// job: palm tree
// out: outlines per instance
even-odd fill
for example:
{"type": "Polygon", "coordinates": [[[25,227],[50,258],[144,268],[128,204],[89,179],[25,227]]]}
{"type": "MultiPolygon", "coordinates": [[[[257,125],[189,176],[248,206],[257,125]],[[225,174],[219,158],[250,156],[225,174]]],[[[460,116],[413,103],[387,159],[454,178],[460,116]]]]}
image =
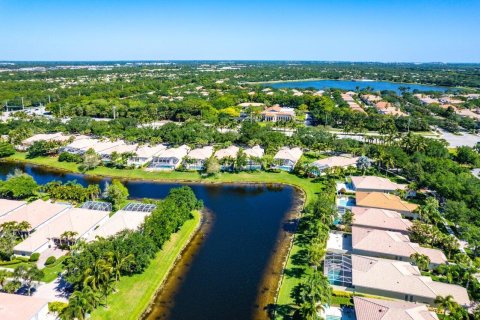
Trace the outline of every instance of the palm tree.
{"type": "Polygon", "coordinates": [[[107,255],[107,260],[113,268],[113,272],[115,277],[115,281],[119,281],[121,274],[121,270],[122,270],[127,267],[134,261],[134,257],[132,253],[127,256],[123,257],[119,252],[115,251],[116,252],[108,252],[107,255]]]}
{"type": "Polygon", "coordinates": [[[444,297],[440,296],[437,296],[434,301],[434,302],[437,306],[438,310],[444,314],[444,315],[449,313],[453,310],[457,308],[458,304],[454,301],[454,299],[452,295],[448,295],[444,297]]]}
{"type": "Polygon", "coordinates": [[[7,270],[1,269],[0,270],[0,286],[3,288],[5,284],[5,283],[8,278],[10,274],[7,270]]]}
{"type": "Polygon", "coordinates": [[[72,319],[83,320],[87,318],[87,314],[91,312],[95,308],[96,304],[96,300],[94,291],[86,286],[82,291],[77,291],[73,292],[69,299],[69,303],[67,307],[60,312],[60,318],[65,320],[72,319]]]}
{"type": "Polygon", "coordinates": [[[20,281],[16,280],[13,280],[8,282],[2,287],[4,291],[11,294],[14,293],[21,288],[22,285],[20,281]]]}
{"type": "Polygon", "coordinates": [[[22,238],[25,239],[25,237],[31,229],[32,228],[30,223],[26,221],[21,221],[23,222],[18,223],[16,227],[18,232],[20,233],[22,238]]]}
{"type": "Polygon", "coordinates": [[[417,252],[411,255],[410,258],[412,261],[420,270],[425,271],[429,269],[430,261],[429,257],[423,254],[421,254],[417,252]]]}
{"type": "Polygon", "coordinates": [[[298,314],[300,318],[300,319],[311,320],[318,320],[319,318],[317,311],[317,308],[315,304],[309,301],[305,301],[299,306],[298,310],[298,314]]]}

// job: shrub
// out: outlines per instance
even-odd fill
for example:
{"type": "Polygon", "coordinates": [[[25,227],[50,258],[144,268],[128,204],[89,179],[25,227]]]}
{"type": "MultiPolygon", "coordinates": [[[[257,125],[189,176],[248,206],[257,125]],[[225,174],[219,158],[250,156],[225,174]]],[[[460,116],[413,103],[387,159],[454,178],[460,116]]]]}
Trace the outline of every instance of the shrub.
{"type": "Polygon", "coordinates": [[[45,263],[46,267],[47,266],[54,264],[56,262],[56,258],[53,256],[49,256],[51,257],[48,257],[45,263]]]}
{"type": "Polygon", "coordinates": [[[55,313],[59,313],[68,306],[68,304],[63,302],[55,301],[53,302],[49,302],[48,304],[48,308],[49,312],[55,313]]]}
{"type": "Polygon", "coordinates": [[[15,149],[14,148],[11,144],[4,142],[0,142],[0,158],[2,158],[10,156],[14,154],[15,153],[15,149]]]}
{"type": "Polygon", "coordinates": [[[82,161],[82,157],[79,155],[66,152],[62,152],[59,156],[58,161],[60,162],[64,162],[81,163],[82,161]]]}
{"type": "Polygon", "coordinates": [[[34,253],[30,256],[29,261],[31,262],[35,262],[39,260],[40,254],[38,253],[34,253]]]}

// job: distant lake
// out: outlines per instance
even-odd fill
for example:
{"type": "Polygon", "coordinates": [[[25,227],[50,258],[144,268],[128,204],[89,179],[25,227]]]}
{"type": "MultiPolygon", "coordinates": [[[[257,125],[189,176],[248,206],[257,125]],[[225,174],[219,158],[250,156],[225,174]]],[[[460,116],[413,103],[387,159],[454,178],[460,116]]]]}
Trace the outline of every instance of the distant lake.
{"type": "Polygon", "coordinates": [[[303,89],[312,87],[319,90],[332,89],[352,90],[353,92],[357,87],[363,89],[369,87],[373,88],[376,91],[390,90],[400,93],[399,87],[408,87],[410,91],[416,90],[423,91],[441,91],[443,92],[449,89],[445,87],[424,85],[415,84],[397,83],[385,81],[364,81],[342,80],[313,80],[311,81],[296,81],[286,82],[266,83],[263,85],[275,88],[299,88],[303,89]]]}

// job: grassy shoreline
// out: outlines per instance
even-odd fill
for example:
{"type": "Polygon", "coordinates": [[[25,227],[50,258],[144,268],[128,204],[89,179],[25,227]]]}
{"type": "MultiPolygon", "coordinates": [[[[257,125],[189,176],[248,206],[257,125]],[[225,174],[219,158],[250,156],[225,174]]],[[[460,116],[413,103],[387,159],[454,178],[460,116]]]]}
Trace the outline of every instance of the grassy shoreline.
{"type": "Polygon", "coordinates": [[[122,278],[118,283],[117,288],[117,292],[108,297],[108,308],[97,308],[91,315],[91,319],[132,319],[139,319],[142,315],[149,307],[157,292],[162,286],[185,248],[195,234],[201,224],[201,213],[196,210],[193,214],[193,219],[188,220],[177,233],[173,234],[170,239],[152,261],[145,271],[140,274],[122,278]]]}
{"type": "MultiPolygon", "coordinates": [[[[104,167],[99,167],[86,173],[86,175],[96,177],[106,177],[122,179],[145,180],[163,182],[169,183],[173,182],[194,183],[237,183],[241,184],[256,183],[263,183],[280,184],[292,186],[301,189],[304,195],[304,205],[311,201],[322,188],[322,184],[313,179],[301,177],[285,172],[274,173],[261,171],[257,172],[223,173],[218,174],[212,177],[202,177],[198,172],[181,172],[177,171],[169,172],[150,172],[140,169],[116,169],[104,167]]],[[[290,306],[294,303],[290,295],[291,291],[301,280],[303,272],[297,273],[296,275],[288,274],[284,271],[289,270],[304,268],[293,263],[292,257],[303,248],[295,241],[295,234],[282,273],[276,299],[278,305],[282,308],[290,306]]],[[[37,165],[47,167],[52,169],[75,173],[80,173],[76,164],[72,163],[58,162],[57,157],[43,157],[31,159],[26,159],[26,153],[17,153],[3,160],[5,161],[37,165]]]]}

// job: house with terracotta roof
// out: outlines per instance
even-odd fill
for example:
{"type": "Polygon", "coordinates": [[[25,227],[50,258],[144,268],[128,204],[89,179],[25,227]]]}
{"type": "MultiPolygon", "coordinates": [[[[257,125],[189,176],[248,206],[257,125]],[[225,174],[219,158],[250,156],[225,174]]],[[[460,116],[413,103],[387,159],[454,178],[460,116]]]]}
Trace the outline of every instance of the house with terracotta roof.
{"type": "Polygon", "coordinates": [[[399,212],[395,211],[388,210],[375,208],[369,208],[353,206],[351,209],[353,216],[352,226],[365,227],[388,231],[392,231],[399,232],[403,234],[408,234],[409,230],[413,223],[410,220],[402,218],[402,216],[399,212]]]}
{"type": "Polygon", "coordinates": [[[419,216],[414,212],[418,207],[418,205],[404,201],[399,197],[395,195],[386,193],[378,192],[360,192],[356,191],[356,206],[363,207],[383,209],[389,210],[396,211],[407,217],[412,218],[416,218],[419,216]]]}
{"type": "Polygon", "coordinates": [[[205,168],[205,164],[207,160],[211,157],[214,151],[213,147],[211,146],[204,146],[206,147],[198,148],[194,149],[190,151],[184,160],[184,165],[187,170],[202,170],[205,168]]]}
{"type": "Polygon", "coordinates": [[[318,160],[310,164],[313,172],[312,173],[317,176],[322,174],[326,170],[330,168],[343,168],[345,169],[351,167],[355,167],[359,158],[359,157],[334,156],[318,160]]]}
{"type": "Polygon", "coordinates": [[[378,112],[382,114],[394,116],[406,116],[407,114],[403,112],[398,108],[393,106],[390,102],[383,101],[379,101],[374,105],[378,112]]]}
{"type": "Polygon", "coordinates": [[[180,166],[184,158],[188,153],[191,149],[187,145],[183,145],[176,148],[170,148],[162,151],[157,155],[153,157],[151,163],[150,161],[149,169],[154,170],[174,170],[180,166]]]}
{"type": "Polygon", "coordinates": [[[48,300],[30,296],[15,294],[9,294],[0,292],[0,319],[5,320],[48,320],[56,318],[49,315],[48,304],[48,300]]]}
{"type": "Polygon", "coordinates": [[[356,320],[437,320],[439,319],[435,312],[429,310],[425,304],[394,300],[378,299],[355,296],[353,298],[355,310],[356,320]]]}
{"type": "Polygon", "coordinates": [[[458,285],[451,284],[433,281],[430,277],[422,276],[418,268],[408,262],[391,260],[357,255],[351,255],[352,275],[352,286],[356,292],[381,296],[412,302],[418,302],[432,305],[437,296],[443,296],[452,295],[455,301],[462,306],[470,306],[470,299],[466,289],[458,285]]]}
{"type": "Polygon", "coordinates": [[[301,149],[297,147],[293,148],[283,147],[275,154],[274,159],[275,164],[271,168],[276,169],[287,171],[292,171],[297,163],[301,157],[303,153],[301,149]]]}
{"type": "Polygon", "coordinates": [[[405,216],[409,218],[418,218],[418,214],[413,212],[418,208],[418,205],[402,200],[401,198],[395,195],[386,193],[378,192],[356,192],[356,206],[363,207],[383,209],[389,210],[396,211],[405,216]]]}
{"type": "Polygon", "coordinates": [[[263,111],[261,113],[262,120],[267,121],[273,122],[284,121],[290,121],[295,119],[295,113],[293,108],[280,107],[279,105],[274,105],[274,106],[267,108],[263,111]]]}
{"type": "Polygon", "coordinates": [[[430,248],[420,246],[418,243],[412,243],[407,235],[398,232],[375,229],[356,226],[352,226],[352,251],[354,254],[404,261],[411,261],[410,256],[413,254],[417,253],[425,255],[430,259],[430,266],[434,267],[447,262],[447,258],[441,250],[430,248]]]}
{"type": "Polygon", "coordinates": [[[407,187],[407,185],[395,183],[386,178],[374,176],[352,176],[351,179],[352,185],[352,189],[356,191],[365,192],[379,192],[392,193],[398,190],[405,190],[407,187]]]}

